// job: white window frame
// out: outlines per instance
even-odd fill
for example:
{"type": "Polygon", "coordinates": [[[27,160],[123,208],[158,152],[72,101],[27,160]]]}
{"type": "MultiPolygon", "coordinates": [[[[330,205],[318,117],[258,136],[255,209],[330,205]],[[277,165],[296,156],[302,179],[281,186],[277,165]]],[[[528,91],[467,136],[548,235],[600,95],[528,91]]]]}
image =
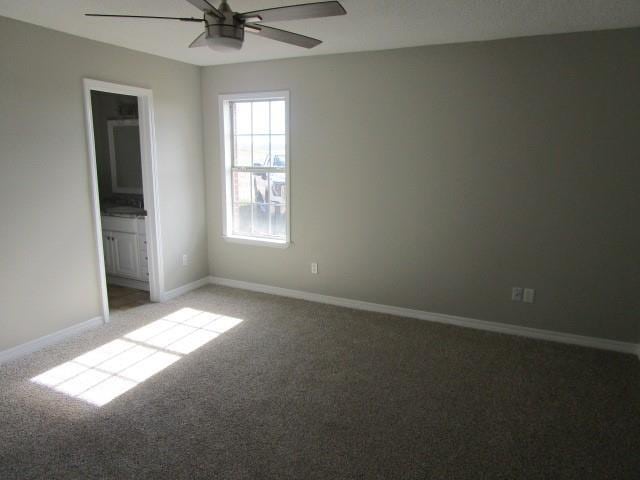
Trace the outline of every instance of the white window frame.
{"type": "Polygon", "coordinates": [[[220,147],[222,191],[222,202],[223,238],[228,241],[237,243],[285,248],[290,245],[291,231],[291,224],[290,220],[291,204],[290,198],[291,184],[290,167],[291,163],[289,118],[290,114],[290,95],[288,90],[281,91],[261,92],[253,92],[219,95],[219,123],[220,147]],[[285,99],[285,149],[286,201],[286,234],[284,240],[249,236],[242,236],[233,234],[232,197],[231,185],[232,181],[232,155],[231,150],[234,146],[229,144],[231,133],[230,103],[241,101],[258,101],[272,99],[285,99]]]}

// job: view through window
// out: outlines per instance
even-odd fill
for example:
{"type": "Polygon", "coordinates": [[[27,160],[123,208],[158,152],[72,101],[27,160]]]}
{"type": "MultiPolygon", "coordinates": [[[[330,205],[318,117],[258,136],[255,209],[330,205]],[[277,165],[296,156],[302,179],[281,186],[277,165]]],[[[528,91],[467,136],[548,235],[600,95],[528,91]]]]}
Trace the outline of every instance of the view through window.
{"type": "Polygon", "coordinates": [[[288,238],[288,181],[287,128],[287,97],[267,95],[263,97],[249,98],[228,98],[225,102],[225,130],[226,192],[229,197],[226,203],[226,236],[280,242],[286,242],[288,238]]]}

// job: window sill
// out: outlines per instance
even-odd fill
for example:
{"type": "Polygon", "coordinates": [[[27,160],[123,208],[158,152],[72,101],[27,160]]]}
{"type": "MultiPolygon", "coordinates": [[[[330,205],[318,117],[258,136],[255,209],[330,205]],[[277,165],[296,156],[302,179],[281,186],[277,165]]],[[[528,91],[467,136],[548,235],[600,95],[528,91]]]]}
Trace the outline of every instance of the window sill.
{"type": "Polygon", "coordinates": [[[267,247],[284,249],[289,248],[291,242],[284,240],[286,241],[263,239],[259,239],[251,237],[229,236],[223,236],[222,238],[226,241],[230,243],[235,243],[247,245],[259,246],[263,246],[267,247]]]}

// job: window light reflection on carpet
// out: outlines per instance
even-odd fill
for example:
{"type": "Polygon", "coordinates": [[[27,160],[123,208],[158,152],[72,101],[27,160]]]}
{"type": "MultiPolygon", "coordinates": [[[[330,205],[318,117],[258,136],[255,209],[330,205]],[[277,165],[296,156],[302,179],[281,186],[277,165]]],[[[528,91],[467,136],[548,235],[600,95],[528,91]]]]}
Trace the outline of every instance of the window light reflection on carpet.
{"type": "Polygon", "coordinates": [[[221,315],[189,308],[183,308],[175,312],[129,333],[32,378],[31,381],[98,406],[102,406],[129,390],[240,323],[241,319],[221,315]]]}

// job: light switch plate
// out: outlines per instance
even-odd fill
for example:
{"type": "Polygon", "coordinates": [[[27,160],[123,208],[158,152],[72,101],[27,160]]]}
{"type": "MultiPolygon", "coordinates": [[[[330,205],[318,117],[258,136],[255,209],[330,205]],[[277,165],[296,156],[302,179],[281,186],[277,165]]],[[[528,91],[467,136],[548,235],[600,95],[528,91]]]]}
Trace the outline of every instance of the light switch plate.
{"type": "Polygon", "coordinates": [[[523,288],[521,287],[513,287],[512,289],[512,293],[511,300],[515,302],[522,302],[523,300],[523,288]]]}

